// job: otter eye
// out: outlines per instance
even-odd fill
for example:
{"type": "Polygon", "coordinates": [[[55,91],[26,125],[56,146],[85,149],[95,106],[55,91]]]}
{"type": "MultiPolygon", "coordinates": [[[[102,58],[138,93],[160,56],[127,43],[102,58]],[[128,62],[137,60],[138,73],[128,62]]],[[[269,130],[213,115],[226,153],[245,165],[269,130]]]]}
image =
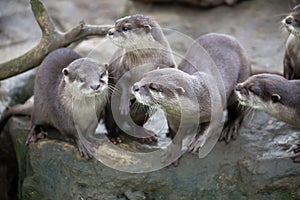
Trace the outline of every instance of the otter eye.
{"type": "Polygon", "coordinates": [[[99,75],[99,79],[101,80],[105,75],[107,73],[103,73],[99,75]]]}
{"type": "Polygon", "coordinates": [[[253,85],[249,87],[248,90],[254,94],[258,95],[259,93],[259,88],[253,85]]]}
{"type": "Polygon", "coordinates": [[[131,29],[132,28],[126,26],[121,29],[126,32],[127,31],[131,29]]]}
{"type": "Polygon", "coordinates": [[[79,81],[82,83],[83,82],[85,82],[85,78],[83,77],[79,77],[79,81]]]}
{"type": "Polygon", "coordinates": [[[163,90],[160,86],[152,84],[150,84],[149,87],[150,90],[157,92],[163,92],[163,90]]]}

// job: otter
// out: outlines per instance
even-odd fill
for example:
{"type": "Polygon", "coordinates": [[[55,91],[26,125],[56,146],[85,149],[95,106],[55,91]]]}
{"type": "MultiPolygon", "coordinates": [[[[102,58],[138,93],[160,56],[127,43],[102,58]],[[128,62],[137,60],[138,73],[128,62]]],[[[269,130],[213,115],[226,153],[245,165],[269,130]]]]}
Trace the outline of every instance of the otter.
{"type": "Polygon", "coordinates": [[[294,7],[292,11],[287,17],[282,20],[282,23],[286,29],[290,34],[286,43],[284,59],[283,58],[284,70],[284,77],[290,80],[293,79],[299,79],[300,77],[300,5],[298,5],[294,7]]]}
{"type": "MultiPolygon", "coordinates": [[[[143,106],[137,103],[131,94],[131,86],[142,78],[143,74],[149,71],[159,68],[176,68],[176,64],[169,44],[165,37],[159,24],[153,19],[147,16],[139,15],[132,15],[117,20],[114,27],[108,31],[108,37],[119,49],[113,56],[109,65],[109,85],[115,88],[115,91],[110,91],[109,97],[112,101],[115,94],[117,101],[116,103],[117,111],[114,111],[119,114],[116,118],[113,115],[112,102],[111,100],[106,108],[105,124],[108,131],[108,135],[113,143],[118,143],[122,141],[118,133],[120,130],[118,126],[116,120],[119,121],[118,125],[122,126],[120,123],[127,122],[129,117],[131,117],[134,123],[141,127],[146,122],[149,117],[147,110],[147,106],[143,106]]],[[[133,128],[132,132],[141,132],[134,136],[141,137],[148,137],[154,134],[149,131],[144,129],[137,131],[133,128]]],[[[134,127],[133,122],[128,122],[131,126],[134,127]]]]}
{"type": "MultiPolygon", "coordinates": [[[[251,76],[246,80],[238,84],[235,89],[236,96],[237,96],[239,101],[242,105],[246,106],[263,111],[274,117],[278,118],[280,120],[297,127],[300,127],[300,80],[288,80],[281,76],[273,74],[261,74],[257,75],[251,76]]],[[[294,161],[300,162],[300,143],[298,143],[298,148],[295,149],[296,155],[293,157],[294,161]]]]}
{"type": "MultiPolygon", "coordinates": [[[[201,149],[209,137],[214,134],[209,127],[213,123],[212,108],[221,114],[227,107],[228,113],[228,119],[222,131],[218,137],[222,140],[229,142],[231,138],[236,138],[238,129],[244,117],[244,112],[243,108],[238,108],[238,102],[234,94],[234,90],[235,84],[247,78],[250,73],[250,62],[246,52],[236,39],[228,35],[215,33],[211,33],[199,37],[191,46],[188,50],[183,61],[179,64],[178,69],[159,69],[149,72],[139,81],[134,84],[132,91],[137,100],[143,104],[154,108],[160,107],[164,110],[169,126],[169,137],[174,138],[179,128],[186,127],[183,132],[187,132],[181,137],[179,137],[179,143],[187,134],[194,134],[192,141],[188,147],[189,151],[195,152],[201,149]],[[208,54],[203,58],[202,53],[208,54]]],[[[222,117],[218,119],[221,125],[222,117]]]]}
{"type": "Polygon", "coordinates": [[[48,134],[44,130],[44,126],[51,126],[57,129],[63,135],[73,138],[77,144],[81,156],[88,158],[92,158],[92,151],[85,138],[89,134],[93,134],[98,124],[101,114],[105,107],[107,98],[108,84],[107,66],[102,64],[95,60],[88,58],[83,58],[78,54],[71,50],[66,48],[62,48],[54,51],[47,55],[39,67],[35,78],[34,95],[34,105],[31,118],[32,122],[31,130],[26,142],[27,145],[44,137],[48,134]]]}

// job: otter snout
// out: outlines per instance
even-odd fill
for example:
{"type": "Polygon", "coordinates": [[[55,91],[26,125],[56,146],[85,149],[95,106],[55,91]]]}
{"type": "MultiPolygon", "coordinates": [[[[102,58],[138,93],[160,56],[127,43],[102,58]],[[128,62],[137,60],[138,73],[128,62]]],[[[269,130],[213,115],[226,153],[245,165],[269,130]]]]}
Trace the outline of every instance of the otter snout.
{"type": "Polygon", "coordinates": [[[247,95],[248,94],[247,90],[242,83],[238,83],[235,88],[235,92],[239,93],[243,95],[247,95]]]}
{"type": "Polygon", "coordinates": [[[94,90],[98,90],[99,89],[101,85],[99,84],[97,85],[93,85],[89,87],[94,90]]]}
{"type": "Polygon", "coordinates": [[[109,36],[113,36],[115,32],[115,28],[113,28],[109,30],[107,34],[109,36]]]}
{"type": "Polygon", "coordinates": [[[235,88],[236,91],[241,91],[242,87],[241,84],[237,84],[235,88]]]}
{"type": "Polygon", "coordinates": [[[292,24],[292,22],[293,18],[291,16],[287,16],[289,17],[285,18],[284,22],[287,24],[290,24],[288,25],[292,24]]]}
{"type": "Polygon", "coordinates": [[[114,32],[112,31],[108,31],[108,35],[110,36],[114,35],[114,32]]]}

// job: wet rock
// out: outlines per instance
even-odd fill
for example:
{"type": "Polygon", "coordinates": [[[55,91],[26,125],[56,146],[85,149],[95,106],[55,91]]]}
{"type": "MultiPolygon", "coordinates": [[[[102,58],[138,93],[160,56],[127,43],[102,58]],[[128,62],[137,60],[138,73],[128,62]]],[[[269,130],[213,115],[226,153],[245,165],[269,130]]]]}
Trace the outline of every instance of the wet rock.
{"type": "MultiPolygon", "coordinates": [[[[63,196],[67,199],[120,199],[124,198],[133,199],[185,199],[255,199],[264,199],[268,198],[277,199],[299,199],[300,175],[299,164],[293,163],[289,157],[290,153],[286,152],[286,148],[278,148],[271,144],[278,143],[271,138],[278,137],[286,139],[288,147],[294,144],[288,139],[290,135],[286,133],[286,128],[279,131],[277,122],[269,131],[274,133],[269,133],[263,136],[256,133],[263,129],[270,118],[262,113],[258,113],[258,120],[264,119],[262,123],[249,132],[246,124],[243,128],[238,139],[230,144],[218,143],[208,156],[200,160],[196,154],[184,154],[178,167],[170,166],[150,173],[129,173],[118,171],[104,165],[95,159],[88,160],[81,158],[75,145],[61,140],[46,139],[30,145],[28,149],[24,144],[24,130],[28,132],[29,121],[25,118],[14,118],[10,122],[10,132],[20,134],[13,134],[13,140],[20,151],[27,149],[27,156],[23,156],[21,169],[24,176],[22,187],[22,199],[38,199],[42,198],[57,199],[63,196]],[[277,152],[276,156],[265,156],[264,153],[273,151],[277,152]]],[[[284,123],[281,127],[287,127],[284,123]]]]}
{"type": "Polygon", "coordinates": [[[126,197],[130,200],[145,200],[146,198],[145,194],[141,191],[135,191],[131,189],[132,190],[129,190],[124,193],[126,197]]]}

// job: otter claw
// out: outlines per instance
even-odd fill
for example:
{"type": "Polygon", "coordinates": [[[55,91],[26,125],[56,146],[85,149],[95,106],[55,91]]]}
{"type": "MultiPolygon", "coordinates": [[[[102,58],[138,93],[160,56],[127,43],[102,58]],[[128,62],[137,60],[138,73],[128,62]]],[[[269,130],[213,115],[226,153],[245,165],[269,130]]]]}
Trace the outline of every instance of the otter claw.
{"type": "Polygon", "coordinates": [[[189,143],[188,151],[191,152],[195,153],[196,152],[201,148],[203,147],[207,139],[205,136],[201,135],[201,137],[200,135],[197,139],[196,136],[194,138],[190,144],[189,143]]]}
{"type": "Polygon", "coordinates": [[[28,145],[31,143],[36,142],[40,139],[44,139],[48,134],[48,133],[44,131],[41,129],[40,128],[40,132],[36,133],[37,132],[30,133],[30,134],[27,139],[25,144],[28,145]]]}
{"type": "Polygon", "coordinates": [[[109,140],[115,145],[116,145],[123,142],[124,138],[120,136],[116,136],[118,137],[110,137],[109,140]]]}

